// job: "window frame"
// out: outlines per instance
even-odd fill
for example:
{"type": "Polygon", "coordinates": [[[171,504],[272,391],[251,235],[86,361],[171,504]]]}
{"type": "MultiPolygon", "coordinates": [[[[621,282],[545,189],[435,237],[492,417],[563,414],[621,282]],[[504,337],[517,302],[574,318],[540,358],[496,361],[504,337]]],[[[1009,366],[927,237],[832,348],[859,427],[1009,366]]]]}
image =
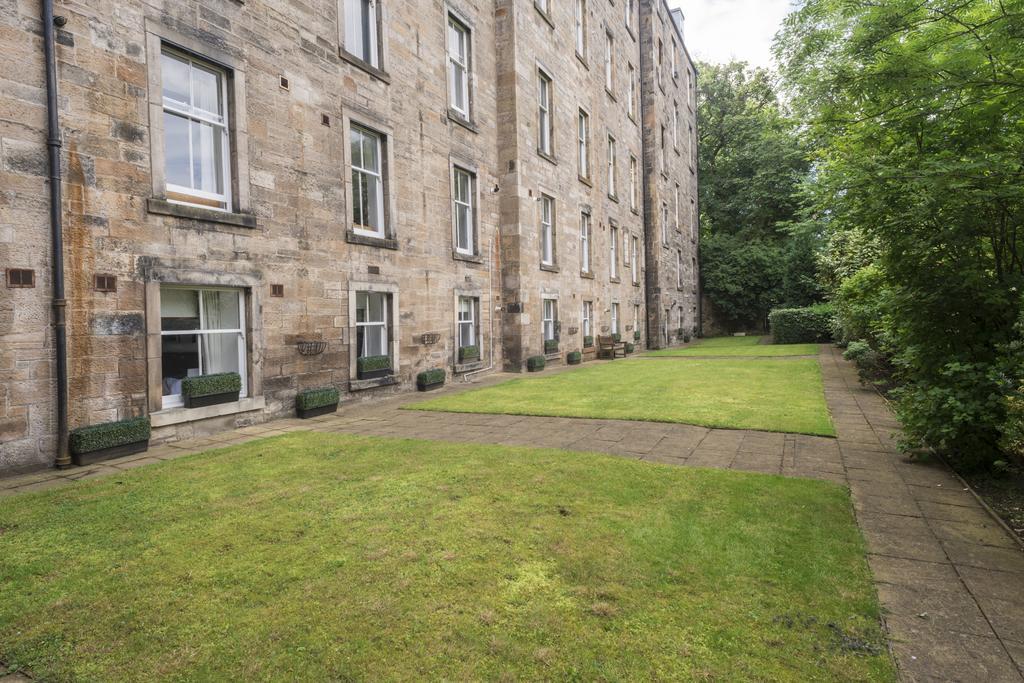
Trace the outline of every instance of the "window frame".
{"type": "Polygon", "coordinates": [[[610,30],[606,30],[605,69],[605,88],[608,94],[614,96],[614,36],[610,30]]]}
{"type": "Polygon", "coordinates": [[[473,62],[472,31],[471,27],[450,9],[447,13],[446,25],[446,74],[448,90],[448,103],[450,111],[458,118],[468,122],[472,121],[473,113],[473,98],[472,89],[473,85],[472,70],[473,62]],[[453,28],[457,32],[461,32],[464,42],[465,54],[462,58],[463,62],[456,61],[451,39],[451,32],[453,28]],[[455,71],[459,67],[462,71],[462,83],[465,100],[464,108],[460,108],[456,103],[454,97],[455,87],[455,71]]]}
{"type": "Polygon", "coordinates": [[[577,127],[578,149],[578,157],[579,177],[589,182],[591,177],[590,158],[589,154],[590,150],[589,140],[590,134],[590,115],[586,110],[580,107],[578,111],[577,127]]]}
{"type": "Polygon", "coordinates": [[[576,55],[580,60],[586,63],[587,59],[587,50],[588,46],[587,33],[586,0],[574,0],[574,40],[576,55]]]}
{"type": "Polygon", "coordinates": [[[371,29],[368,34],[372,42],[370,52],[373,59],[369,60],[349,49],[348,44],[347,30],[348,26],[346,6],[351,1],[359,2],[359,0],[339,0],[338,5],[339,41],[339,55],[375,76],[386,78],[385,59],[385,34],[383,30],[384,12],[383,3],[378,0],[368,0],[372,12],[371,29]]]}
{"type": "Polygon", "coordinates": [[[593,336],[593,301],[587,300],[582,301],[581,325],[582,337],[593,336]]]}
{"type": "Polygon", "coordinates": [[[348,124],[347,149],[349,171],[348,175],[349,215],[353,233],[360,236],[379,239],[387,239],[390,235],[389,226],[390,222],[388,169],[387,150],[387,134],[360,122],[352,121],[348,124]],[[374,230],[357,222],[355,217],[356,189],[355,174],[357,172],[377,177],[380,190],[376,201],[381,223],[379,230],[374,230]],[[380,168],[376,173],[370,169],[356,165],[351,155],[353,136],[357,131],[364,136],[372,137],[376,144],[376,154],[380,168]]]}
{"type": "Polygon", "coordinates": [[[559,341],[558,318],[558,299],[549,297],[542,297],[542,342],[553,340],[559,341]],[[550,308],[551,315],[549,318],[549,309],[550,308]]]}
{"type": "Polygon", "coordinates": [[[677,279],[677,289],[681,290],[684,289],[684,285],[682,259],[682,250],[677,248],[676,253],[677,279]]]}
{"type": "Polygon", "coordinates": [[[537,72],[537,117],[538,132],[537,149],[539,154],[552,159],[554,155],[554,136],[553,111],[554,107],[553,82],[551,75],[542,68],[538,67],[537,72]]]}
{"type": "Polygon", "coordinates": [[[639,238],[635,235],[631,235],[631,247],[630,262],[632,274],[632,284],[639,285],[639,238]]]}
{"type": "Polygon", "coordinates": [[[637,157],[631,153],[630,158],[630,209],[636,213],[639,208],[639,163],[637,157]]]}
{"type": "Polygon", "coordinates": [[[458,349],[465,348],[468,346],[480,346],[481,339],[480,330],[480,297],[458,294],[457,299],[456,322],[457,333],[456,340],[458,349]],[[471,343],[463,345],[463,328],[468,322],[471,339],[471,343]],[[466,319],[463,318],[463,303],[468,301],[470,318],[466,319]]]}
{"type": "Polygon", "coordinates": [[[161,284],[158,288],[158,302],[157,313],[161,346],[159,357],[161,382],[161,411],[184,407],[184,399],[182,394],[162,394],[163,380],[163,337],[171,336],[195,335],[197,339],[197,353],[201,371],[203,367],[202,345],[199,341],[200,336],[238,334],[238,366],[240,370],[241,381],[240,400],[249,396],[248,344],[246,305],[247,293],[245,287],[235,287],[177,284],[161,284]],[[162,296],[163,290],[173,290],[194,291],[197,295],[197,309],[199,316],[199,328],[195,330],[163,330],[162,325],[163,311],[162,296]],[[206,311],[203,301],[202,292],[234,292],[238,296],[239,328],[203,329],[206,311]]]}
{"type": "Polygon", "coordinates": [[[477,176],[476,171],[454,161],[451,165],[450,179],[451,187],[451,200],[453,243],[455,253],[466,256],[479,256],[478,221],[478,194],[477,176]],[[467,207],[469,211],[469,219],[468,232],[469,244],[468,248],[461,246],[458,221],[460,207],[467,207]],[[458,197],[459,174],[464,174],[468,180],[468,201],[460,201],[458,197]]]}
{"type": "Polygon", "coordinates": [[[612,280],[619,281],[618,249],[619,229],[614,224],[609,227],[609,238],[610,247],[609,256],[610,260],[609,273],[612,280]]]}
{"type": "Polygon", "coordinates": [[[545,193],[541,193],[539,201],[540,252],[541,258],[541,266],[553,268],[557,266],[556,225],[556,209],[554,197],[545,193]]]}
{"type": "Polygon", "coordinates": [[[627,115],[635,122],[637,118],[637,84],[636,69],[632,63],[627,62],[628,88],[627,93],[627,115]]]}
{"type": "Polygon", "coordinates": [[[611,334],[621,334],[619,327],[620,327],[619,320],[619,302],[612,302],[610,306],[611,321],[610,330],[611,334]]]}
{"type": "Polygon", "coordinates": [[[666,247],[669,246],[669,237],[668,214],[668,205],[666,201],[662,200],[661,205],[661,223],[662,245],[666,247]]]}
{"type": "Polygon", "coordinates": [[[608,185],[607,193],[610,198],[617,199],[617,157],[616,140],[614,136],[609,133],[607,137],[607,174],[606,181],[608,185]]]}
{"type": "Polygon", "coordinates": [[[592,218],[589,211],[581,210],[580,215],[580,228],[581,270],[581,274],[588,275],[592,275],[592,240],[593,236],[592,229],[592,218]]]}

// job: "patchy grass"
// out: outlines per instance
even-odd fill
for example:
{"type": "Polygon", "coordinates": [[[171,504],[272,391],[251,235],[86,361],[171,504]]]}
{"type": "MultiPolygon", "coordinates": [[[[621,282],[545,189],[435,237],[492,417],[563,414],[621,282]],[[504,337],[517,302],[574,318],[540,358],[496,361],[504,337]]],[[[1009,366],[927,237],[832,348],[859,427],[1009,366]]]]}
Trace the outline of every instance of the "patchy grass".
{"type": "Polygon", "coordinates": [[[406,406],[411,409],[457,412],[579,417],[684,423],[721,428],[747,429],[831,436],[835,434],[825,401],[820,369],[816,360],[697,360],[678,362],[637,359],[596,365],[554,375],[517,379],[490,387],[448,395],[406,406]]]}
{"type": "Polygon", "coordinates": [[[845,489],[826,482],[656,465],[597,455],[517,448],[296,433],[158,464],[63,488],[0,500],[0,659],[49,680],[332,680],[385,679],[512,680],[789,679],[894,680],[860,536],[845,489]]]}
{"type": "Polygon", "coordinates": [[[777,357],[811,355],[817,355],[819,351],[819,344],[760,344],[761,337],[753,336],[746,337],[721,337],[705,339],[685,348],[669,348],[651,352],[646,355],[655,356],[671,356],[694,357],[708,356],[763,357],[777,357]]]}

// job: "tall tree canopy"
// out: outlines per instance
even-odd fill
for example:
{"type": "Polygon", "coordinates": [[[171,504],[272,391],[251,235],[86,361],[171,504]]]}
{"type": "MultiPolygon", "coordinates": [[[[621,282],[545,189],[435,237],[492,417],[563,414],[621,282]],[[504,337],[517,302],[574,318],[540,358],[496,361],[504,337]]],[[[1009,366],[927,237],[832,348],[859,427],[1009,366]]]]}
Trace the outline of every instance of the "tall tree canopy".
{"type": "Polygon", "coordinates": [[[832,238],[825,262],[830,285],[838,296],[852,271],[867,264],[883,277],[877,316],[887,321],[872,342],[894,358],[902,385],[897,406],[911,444],[943,446],[970,463],[994,458],[1006,417],[1006,397],[1020,386],[1021,371],[1014,324],[1020,316],[1024,263],[1024,0],[804,0],[789,17],[777,43],[777,52],[795,111],[804,123],[814,162],[813,204],[832,238]]]}
{"type": "Polygon", "coordinates": [[[793,232],[801,206],[800,186],[809,171],[797,128],[782,109],[770,71],[750,68],[742,62],[723,64],[699,64],[700,90],[698,105],[700,148],[701,261],[703,290],[711,304],[714,317],[727,328],[744,328],[762,324],[771,308],[781,304],[796,305],[811,304],[818,294],[814,274],[816,245],[811,234],[793,232]]]}

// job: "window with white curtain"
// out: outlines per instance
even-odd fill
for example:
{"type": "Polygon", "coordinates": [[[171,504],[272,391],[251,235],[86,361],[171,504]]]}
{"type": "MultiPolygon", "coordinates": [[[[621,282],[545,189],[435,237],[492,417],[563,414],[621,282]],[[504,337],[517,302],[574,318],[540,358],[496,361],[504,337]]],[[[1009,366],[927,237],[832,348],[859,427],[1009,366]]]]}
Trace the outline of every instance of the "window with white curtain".
{"type": "Polygon", "coordinates": [[[619,303],[611,303],[611,330],[612,334],[620,334],[619,325],[619,303]]]}
{"type": "Polygon", "coordinates": [[[449,14],[448,23],[448,75],[450,107],[462,117],[468,120],[471,114],[470,77],[470,32],[468,28],[449,14]]]}
{"type": "Polygon", "coordinates": [[[584,301],[582,304],[582,331],[584,337],[593,336],[593,302],[589,301],[584,301]]]}
{"type": "Polygon", "coordinates": [[[667,202],[662,202],[661,207],[661,226],[662,244],[667,247],[669,243],[669,211],[667,202]]]}
{"type": "Polygon", "coordinates": [[[546,195],[541,195],[540,207],[541,247],[541,260],[544,265],[554,265],[555,261],[555,224],[554,199],[546,195]]]}
{"type": "Polygon", "coordinates": [[[478,337],[478,321],[479,299],[475,297],[459,297],[458,302],[458,343],[460,348],[463,348],[477,345],[478,337]]]}
{"type": "Polygon", "coordinates": [[[591,217],[589,213],[581,212],[580,219],[580,238],[581,260],[581,272],[587,274],[591,273],[591,217]]]}
{"type": "Polygon", "coordinates": [[[239,289],[205,288],[167,286],[160,289],[161,359],[163,409],[184,405],[181,394],[181,381],[187,377],[236,371],[242,378],[241,396],[247,395],[244,293],[239,289]]]}
{"type": "Polygon", "coordinates": [[[385,237],[384,202],[384,180],[382,158],[382,136],[370,130],[353,124],[350,131],[352,202],[353,208],[353,228],[356,232],[372,236],[385,237]]]}
{"type": "Polygon", "coordinates": [[[378,44],[378,13],[377,0],[344,0],[344,47],[345,51],[374,67],[380,68],[380,62],[378,44]]]}
{"type": "Polygon", "coordinates": [[[231,192],[227,74],[225,70],[176,50],[164,47],[161,54],[161,67],[166,191],[167,201],[194,205],[220,210],[231,210],[231,192]]]}
{"type": "Polygon", "coordinates": [[[639,208],[639,180],[638,161],[636,157],[631,155],[630,160],[630,208],[635,211],[639,208]]]}
{"type": "Polygon", "coordinates": [[[544,72],[538,71],[538,150],[546,155],[552,155],[552,79],[544,72]]]}
{"type": "Polygon", "coordinates": [[[557,327],[557,300],[551,299],[543,299],[543,315],[542,319],[543,337],[544,341],[554,340],[558,338],[557,327]]]}
{"type": "Polygon", "coordinates": [[[632,282],[634,285],[639,283],[639,241],[637,236],[632,236],[632,248],[630,257],[631,261],[632,278],[632,282]]]}
{"type": "Polygon", "coordinates": [[[453,167],[453,212],[456,246],[456,251],[463,254],[472,255],[476,253],[475,226],[475,174],[459,167],[453,167]]]}
{"type": "Polygon", "coordinates": [[[629,116],[635,119],[637,110],[636,106],[637,100],[637,83],[635,67],[631,64],[627,64],[628,87],[627,112],[629,116]]]}
{"type": "Polygon", "coordinates": [[[605,66],[605,86],[609,93],[613,92],[614,80],[614,38],[609,31],[606,35],[605,66]]]}
{"type": "Polygon", "coordinates": [[[389,338],[389,319],[391,295],[383,292],[358,291],[356,295],[356,336],[357,356],[362,357],[390,355],[388,342],[389,338]]]}
{"type": "Polygon", "coordinates": [[[610,277],[614,279],[619,278],[618,261],[618,246],[619,232],[617,227],[610,227],[610,250],[609,254],[610,262],[610,277]]]}
{"type": "Polygon", "coordinates": [[[574,27],[576,52],[581,58],[586,59],[586,0],[574,0],[574,27]]]}
{"type": "Polygon", "coordinates": [[[607,175],[608,193],[609,197],[616,197],[617,158],[616,149],[616,142],[614,137],[609,134],[607,145],[607,175]]]}
{"type": "Polygon", "coordinates": [[[584,110],[580,109],[578,113],[578,160],[579,176],[588,180],[590,176],[589,161],[589,116],[584,110]]]}

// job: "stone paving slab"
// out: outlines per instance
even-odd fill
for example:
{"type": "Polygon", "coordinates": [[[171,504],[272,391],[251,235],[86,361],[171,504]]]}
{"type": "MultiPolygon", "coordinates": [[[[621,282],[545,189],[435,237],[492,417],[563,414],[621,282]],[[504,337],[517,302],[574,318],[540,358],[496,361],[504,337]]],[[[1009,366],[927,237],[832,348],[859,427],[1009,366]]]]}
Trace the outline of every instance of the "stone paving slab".
{"type": "MultiPolygon", "coordinates": [[[[837,438],[611,420],[409,411],[400,408],[423,398],[414,392],[378,402],[344,405],[340,413],[305,421],[291,418],[153,448],[147,452],[85,468],[29,474],[0,480],[0,496],[61,486],[207,450],[300,430],[541,447],[598,452],[663,464],[731,469],[832,481],[849,486],[856,518],[868,544],[869,558],[894,654],[903,680],[1024,681],[1024,554],[1017,540],[1005,531],[941,461],[910,461],[895,448],[899,426],[884,400],[875,391],[861,386],[854,369],[833,347],[823,346],[820,356],[826,399],[837,429],[837,438]]],[[[468,384],[449,385],[441,391],[459,392],[520,377],[497,373],[468,384]]],[[[0,676],[2,683],[20,680],[0,676]]]]}

